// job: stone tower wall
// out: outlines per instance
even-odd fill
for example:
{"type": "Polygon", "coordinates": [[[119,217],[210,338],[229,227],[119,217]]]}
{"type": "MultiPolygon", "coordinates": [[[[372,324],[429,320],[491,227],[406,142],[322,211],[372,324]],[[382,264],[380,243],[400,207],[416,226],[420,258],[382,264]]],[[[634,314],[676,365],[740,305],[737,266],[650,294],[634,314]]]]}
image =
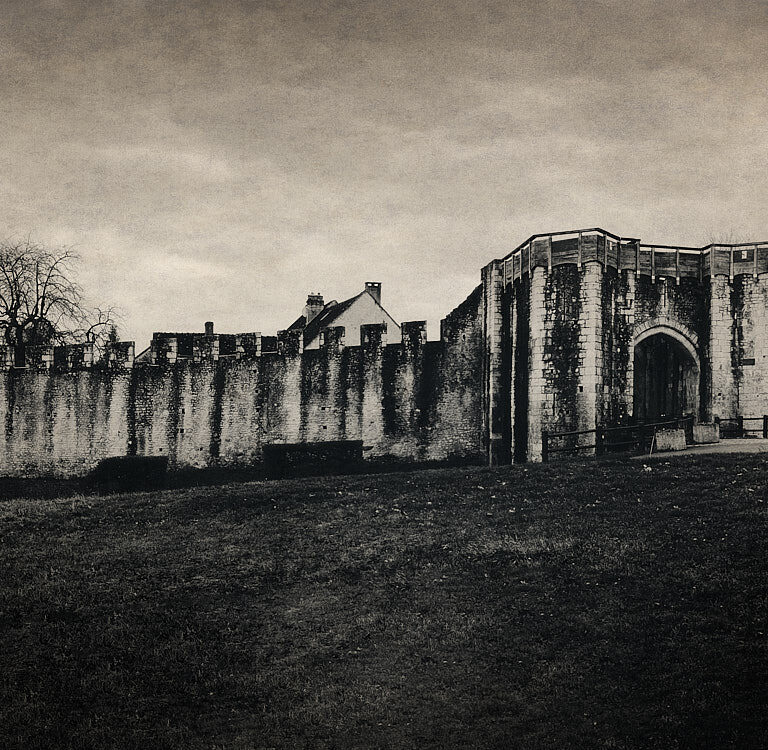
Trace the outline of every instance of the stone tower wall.
{"type": "MultiPolygon", "coordinates": [[[[768,289],[768,242],[749,252],[728,248],[698,249],[643,246],[636,240],[624,240],[597,229],[567,237],[533,237],[510,255],[484,268],[484,339],[486,346],[484,426],[491,462],[541,459],[542,432],[572,432],[629,423],[634,419],[635,346],[640,341],[658,333],[674,339],[691,355],[694,389],[698,396],[691,408],[696,420],[768,414],[768,289]],[[498,407],[506,405],[509,429],[504,431],[498,407]],[[499,273],[503,279],[503,291],[498,290],[499,273]]],[[[587,445],[595,435],[569,436],[569,445],[587,445]]]]}

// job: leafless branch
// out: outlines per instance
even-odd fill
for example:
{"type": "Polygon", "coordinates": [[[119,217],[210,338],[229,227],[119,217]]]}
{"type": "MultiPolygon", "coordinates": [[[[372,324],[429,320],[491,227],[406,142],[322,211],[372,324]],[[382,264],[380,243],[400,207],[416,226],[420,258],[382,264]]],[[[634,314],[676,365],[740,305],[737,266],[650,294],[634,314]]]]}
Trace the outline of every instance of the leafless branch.
{"type": "Polygon", "coordinates": [[[37,345],[48,345],[56,342],[79,341],[98,342],[106,339],[110,331],[116,327],[119,317],[114,307],[98,307],[91,309],[85,304],[82,289],[76,279],[76,268],[80,259],[77,253],[68,248],[51,250],[26,240],[22,241],[0,241],[0,326],[5,342],[17,349],[37,345]]]}

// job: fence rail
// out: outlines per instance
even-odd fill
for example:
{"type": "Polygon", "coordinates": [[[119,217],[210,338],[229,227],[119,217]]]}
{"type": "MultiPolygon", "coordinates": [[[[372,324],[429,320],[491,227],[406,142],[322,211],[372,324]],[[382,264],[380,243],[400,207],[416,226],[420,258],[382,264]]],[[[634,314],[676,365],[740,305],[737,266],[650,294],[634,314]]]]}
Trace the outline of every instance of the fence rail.
{"type": "Polygon", "coordinates": [[[650,450],[652,444],[658,431],[665,428],[685,429],[687,441],[692,441],[693,417],[685,417],[667,421],[573,431],[559,432],[542,431],[542,461],[547,462],[553,453],[575,453],[587,450],[594,450],[596,457],[609,453],[630,451],[634,449],[639,451],[650,450]],[[578,439],[581,435],[594,435],[594,442],[581,443],[578,439]],[[562,442],[571,443],[563,446],[562,442]]]}
{"type": "MultiPolygon", "coordinates": [[[[553,453],[575,453],[593,449],[597,457],[609,453],[636,450],[640,452],[650,452],[657,432],[661,429],[667,428],[684,429],[687,443],[693,443],[693,417],[689,416],[667,421],[591,429],[559,432],[542,431],[542,461],[547,462],[553,453]],[[594,435],[594,442],[581,443],[579,438],[585,435],[594,435]]],[[[768,415],[753,417],[738,417],[731,419],[716,419],[723,437],[743,437],[756,434],[768,439],[768,415]]]]}
{"type": "Polygon", "coordinates": [[[746,435],[757,434],[764,438],[768,438],[768,415],[756,417],[743,417],[741,416],[730,419],[719,419],[715,420],[720,424],[720,431],[722,436],[731,437],[745,437],[746,435]],[[758,423],[755,427],[744,423],[758,423]]]}

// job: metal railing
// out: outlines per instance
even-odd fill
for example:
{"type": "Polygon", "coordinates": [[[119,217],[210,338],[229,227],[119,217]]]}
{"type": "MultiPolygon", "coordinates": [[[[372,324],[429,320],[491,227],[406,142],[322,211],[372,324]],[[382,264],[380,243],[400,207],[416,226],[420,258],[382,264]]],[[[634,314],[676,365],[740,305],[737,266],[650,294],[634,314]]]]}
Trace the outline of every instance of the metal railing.
{"type": "MultiPolygon", "coordinates": [[[[553,453],[577,453],[581,451],[594,450],[595,456],[635,450],[639,452],[650,452],[657,432],[661,429],[685,429],[687,443],[692,443],[693,417],[689,416],[667,421],[583,430],[558,432],[542,431],[542,461],[547,463],[553,453]],[[594,442],[580,443],[579,438],[585,435],[594,435],[594,442]],[[564,446],[562,442],[572,442],[564,446]]],[[[714,422],[718,423],[721,437],[730,438],[738,438],[758,436],[768,440],[768,415],[751,417],[740,416],[726,419],[716,418],[714,422]]]]}
{"type": "Polygon", "coordinates": [[[542,461],[547,463],[553,453],[577,453],[581,451],[594,450],[594,456],[601,456],[609,453],[630,452],[634,450],[641,452],[650,452],[654,443],[657,432],[661,429],[684,429],[686,434],[686,442],[692,442],[693,416],[687,416],[668,421],[611,427],[602,427],[594,429],[560,432],[542,431],[542,461]],[[594,435],[594,442],[580,443],[579,438],[585,435],[594,435]],[[568,445],[558,444],[559,441],[569,442],[571,438],[574,444],[568,445]]]}
{"type": "Polygon", "coordinates": [[[715,421],[719,423],[721,436],[726,437],[744,437],[756,434],[764,438],[768,438],[768,415],[754,417],[745,417],[741,416],[727,419],[716,418],[715,421]],[[748,426],[755,423],[758,423],[754,426],[748,426]]]}

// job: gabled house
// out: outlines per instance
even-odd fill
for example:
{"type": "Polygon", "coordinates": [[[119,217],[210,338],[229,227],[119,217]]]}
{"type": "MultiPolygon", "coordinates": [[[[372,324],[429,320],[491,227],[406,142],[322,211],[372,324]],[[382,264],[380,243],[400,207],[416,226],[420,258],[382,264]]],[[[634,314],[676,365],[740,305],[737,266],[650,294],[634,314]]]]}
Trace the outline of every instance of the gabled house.
{"type": "Polygon", "coordinates": [[[347,345],[356,345],[360,343],[360,326],[365,324],[384,323],[387,327],[387,336],[389,340],[400,341],[400,326],[381,305],[381,284],[377,282],[366,282],[364,290],[355,296],[341,302],[333,301],[324,304],[323,296],[318,294],[309,294],[303,314],[289,326],[289,330],[303,330],[303,349],[318,349],[321,344],[321,333],[324,328],[344,326],[347,345]]]}

